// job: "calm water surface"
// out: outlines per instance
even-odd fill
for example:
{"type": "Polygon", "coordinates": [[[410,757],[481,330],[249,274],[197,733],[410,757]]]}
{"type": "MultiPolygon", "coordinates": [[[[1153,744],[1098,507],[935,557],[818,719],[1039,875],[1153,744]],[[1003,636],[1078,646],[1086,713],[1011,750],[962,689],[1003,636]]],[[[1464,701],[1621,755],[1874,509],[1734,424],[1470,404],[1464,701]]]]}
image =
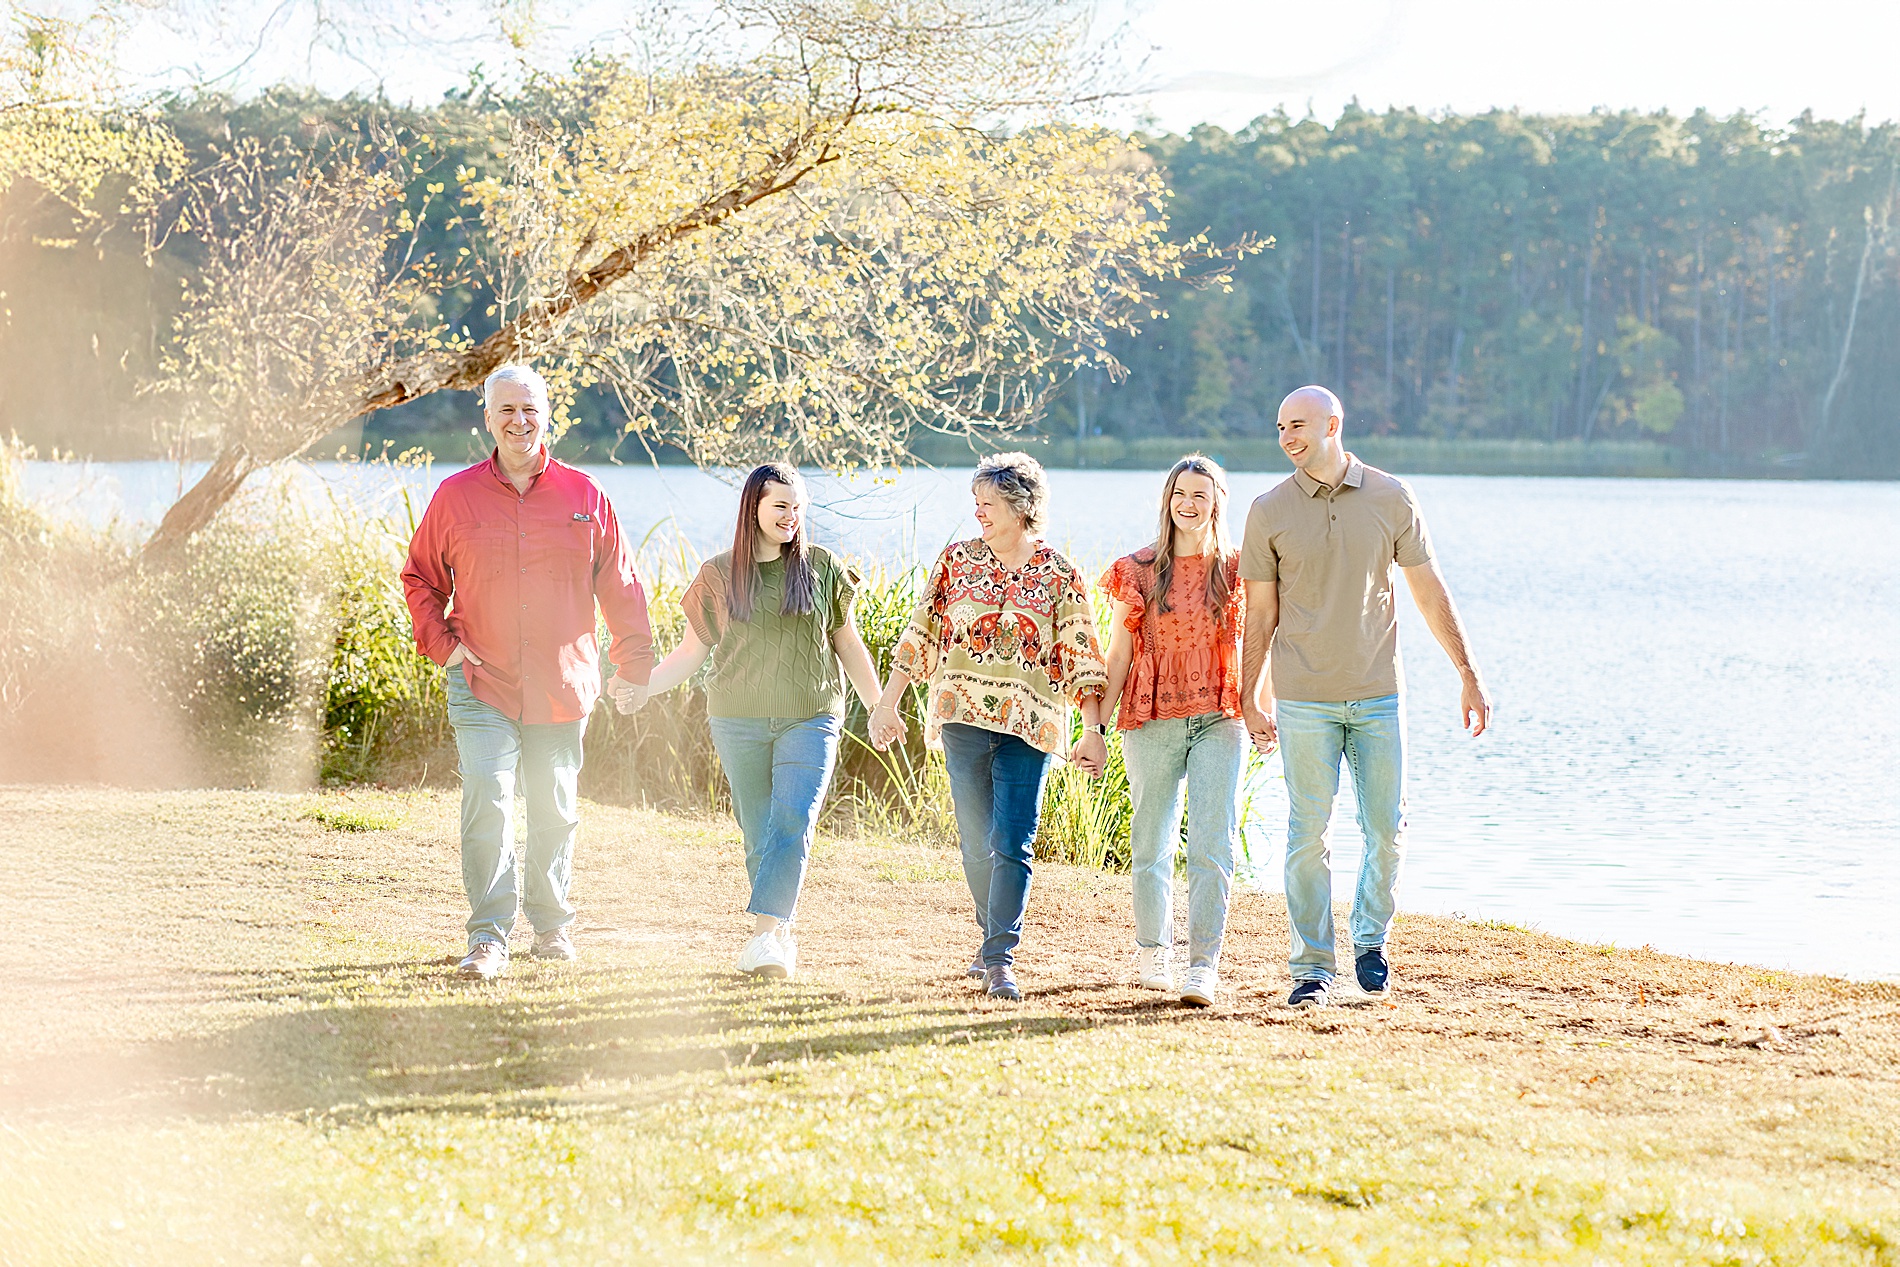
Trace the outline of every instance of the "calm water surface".
{"type": "MultiPolygon", "coordinates": [[[[1900,495],[1900,484],[1419,477],[1413,480],[1499,708],[1492,733],[1472,742],[1457,729],[1457,678],[1408,603],[1402,604],[1411,752],[1405,909],[1511,921],[1574,937],[1754,964],[1896,978],[1900,971],[1900,495]]],[[[814,480],[816,535],[859,556],[900,564],[974,530],[962,474],[915,471],[896,476],[814,480]]],[[[658,556],[717,551],[730,535],[731,484],[687,468],[595,467],[630,535],[658,556]]],[[[1052,539],[1093,570],[1153,532],[1160,476],[1146,473],[1055,471],[1052,539]]],[[[30,465],[28,490],[93,521],[151,519],[179,488],[175,466],[135,463],[93,467],[30,465]]],[[[1249,830],[1252,872],[1261,885],[1277,888],[1286,806],[1275,761],[1255,793],[1249,830]]],[[[317,465],[296,478],[327,482],[370,504],[398,498],[385,470],[317,465]]],[[[1349,894],[1359,841],[1344,787],[1333,836],[1338,895],[1349,894]]],[[[1236,473],[1235,499],[1250,500],[1283,476],[1236,473]]],[[[435,477],[408,472],[412,497],[425,496],[435,477]]]]}

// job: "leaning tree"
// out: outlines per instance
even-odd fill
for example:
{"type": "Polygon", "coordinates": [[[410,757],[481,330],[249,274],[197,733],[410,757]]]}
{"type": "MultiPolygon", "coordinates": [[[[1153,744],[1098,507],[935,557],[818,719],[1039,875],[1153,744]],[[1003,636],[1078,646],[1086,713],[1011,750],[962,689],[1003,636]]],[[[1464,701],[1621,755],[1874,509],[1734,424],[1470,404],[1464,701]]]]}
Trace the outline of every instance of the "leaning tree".
{"type": "Polygon", "coordinates": [[[493,166],[465,164],[415,193],[417,135],[373,128],[292,156],[265,144],[228,153],[190,184],[181,228],[199,236],[199,268],[177,318],[165,377],[183,420],[216,457],[149,538],[148,552],[169,551],[211,521],[254,470],[300,454],[348,421],[447,389],[472,390],[499,364],[530,359],[551,379],[560,409],[583,389],[614,394],[638,443],[677,446],[705,465],[769,456],[835,466],[895,459],[918,428],[971,434],[1023,425],[1078,361],[1109,361],[1104,337],[1154,315],[1146,284],[1181,273],[1206,242],[1169,239],[1161,176],[1132,143],[1069,113],[1091,93],[1089,9],[1060,0],[718,0],[700,25],[654,24],[637,57],[596,59],[527,81],[507,102],[493,166]],[[493,296],[487,325],[474,331],[443,319],[442,295],[460,286],[493,296]],[[430,215],[456,222],[468,245],[424,250],[418,226],[430,215]]]}

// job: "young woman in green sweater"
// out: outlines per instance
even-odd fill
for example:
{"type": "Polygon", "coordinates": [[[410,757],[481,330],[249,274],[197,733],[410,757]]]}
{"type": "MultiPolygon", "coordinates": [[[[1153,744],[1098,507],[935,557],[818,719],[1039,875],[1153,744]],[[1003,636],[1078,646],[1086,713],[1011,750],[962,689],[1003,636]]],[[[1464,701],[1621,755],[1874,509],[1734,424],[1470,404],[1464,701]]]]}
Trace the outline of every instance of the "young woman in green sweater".
{"type": "Polygon", "coordinates": [[[783,463],[768,463],[753,470],[743,485],[732,549],[706,561],[681,600],[689,624],[680,644],[652,671],[650,694],[660,694],[690,679],[710,657],[711,668],[705,685],[709,723],[744,839],[754,929],[738,961],[739,971],[780,980],[794,975],[797,957],[793,923],[816,817],[835,765],[845,708],[844,680],[847,676],[869,711],[882,690],[870,656],[855,626],[853,603],[859,579],[847,564],[806,538],[806,488],[797,470],[783,463]]]}

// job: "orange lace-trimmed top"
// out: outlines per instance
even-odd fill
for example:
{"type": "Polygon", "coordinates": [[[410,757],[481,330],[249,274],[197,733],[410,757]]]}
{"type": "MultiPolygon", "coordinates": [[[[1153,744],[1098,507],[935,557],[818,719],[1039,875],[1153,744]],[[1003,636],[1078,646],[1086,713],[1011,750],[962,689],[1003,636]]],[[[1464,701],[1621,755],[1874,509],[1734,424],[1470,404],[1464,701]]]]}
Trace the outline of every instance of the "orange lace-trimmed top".
{"type": "Polygon", "coordinates": [[[1149,720],[1192,717],[1217,712],[1237,719],[1241,714],[1239,685],[1243,612],[1237,554],[1224,563],[1230,590],[1221,620],[1216,621],[1207,606],[1208,562],[1206,555],[1176,558],[1165,612],[1149,605],[1146,596],[1155,579],[1153,546],[1117,560],[1100,581],[1110,599],[1130,606],[1125,624],[1132,637],[1132,658],[1120,701],[1118,725],[1122,730],[1136,729],[1149,720]]]}

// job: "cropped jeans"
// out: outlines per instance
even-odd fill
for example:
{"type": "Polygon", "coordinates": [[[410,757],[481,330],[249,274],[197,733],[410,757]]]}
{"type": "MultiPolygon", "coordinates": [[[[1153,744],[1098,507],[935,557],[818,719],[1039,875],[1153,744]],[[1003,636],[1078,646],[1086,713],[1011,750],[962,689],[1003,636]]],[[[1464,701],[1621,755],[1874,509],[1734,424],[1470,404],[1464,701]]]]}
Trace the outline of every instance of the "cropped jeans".
{"type": "Polygon", "coordinates": [[[507,942],[517,915],[516,865],[513,814],[517,777],[526,799],[525,894],[520,902],[536,934],[546,934],[569,924],[576,913],[567,900],[577,826],[577,783],[583,760],[584,719],[568,723],[522,724],[474,696],[459,664],[447,670],[447,711],[455,734],[462,785],[461,840],[463,882],[472,913],[466,925],[470,949],[485,941],[507,942]]]}
{"type": "Polygon", "coordinates": [[[941,730],[946,766],[958,827],[963,867],[983,939],[981,955],[986,967],[1011,965],[1020,942],[1032,874],[1032,847],[1038,828],[1043,790],[1051,757],[1018,737],[961,723],[946,723],[941,730]]]}
{"type": "Polygon", "coordinates": [[[1131,845],[1135,923],[1138,945],[1149,948],[1173,945],[1173,880],[1180,836],[1183,786],[1187,795],[1187,852],[1190,967],[1218,968],[1238,843],[1240,782],[1250,741],[1243,721],[1215,712],[1188,718],[1155,719],[1120,734],[1132,801],[1131,845]]]}
{"type": "Polygon", "coordinates": [[[1350,920],[1354,954],[1383,946],[1395,913],[1404,838],[1403,714],[1398,694],[1340,703],[1278,700],[1275,711],[1290,807],[1284,881],[1291,929],[1290,968],[1295,981],[1333,981],[1336,970],[1328,829],[1343,755],[1353,780],[1364,847],[1350,920]]]}
{"type": "Polygon", "coordinates": [[[751,889],[747,912],[789,922],[793,919],[809,857],[814,825],[835,765],[841,734],[841,718],[826,714],[810,718],[710,717],[707,722],[732,794],[734,811],[743,835],[746,867],[751,889]]]}

